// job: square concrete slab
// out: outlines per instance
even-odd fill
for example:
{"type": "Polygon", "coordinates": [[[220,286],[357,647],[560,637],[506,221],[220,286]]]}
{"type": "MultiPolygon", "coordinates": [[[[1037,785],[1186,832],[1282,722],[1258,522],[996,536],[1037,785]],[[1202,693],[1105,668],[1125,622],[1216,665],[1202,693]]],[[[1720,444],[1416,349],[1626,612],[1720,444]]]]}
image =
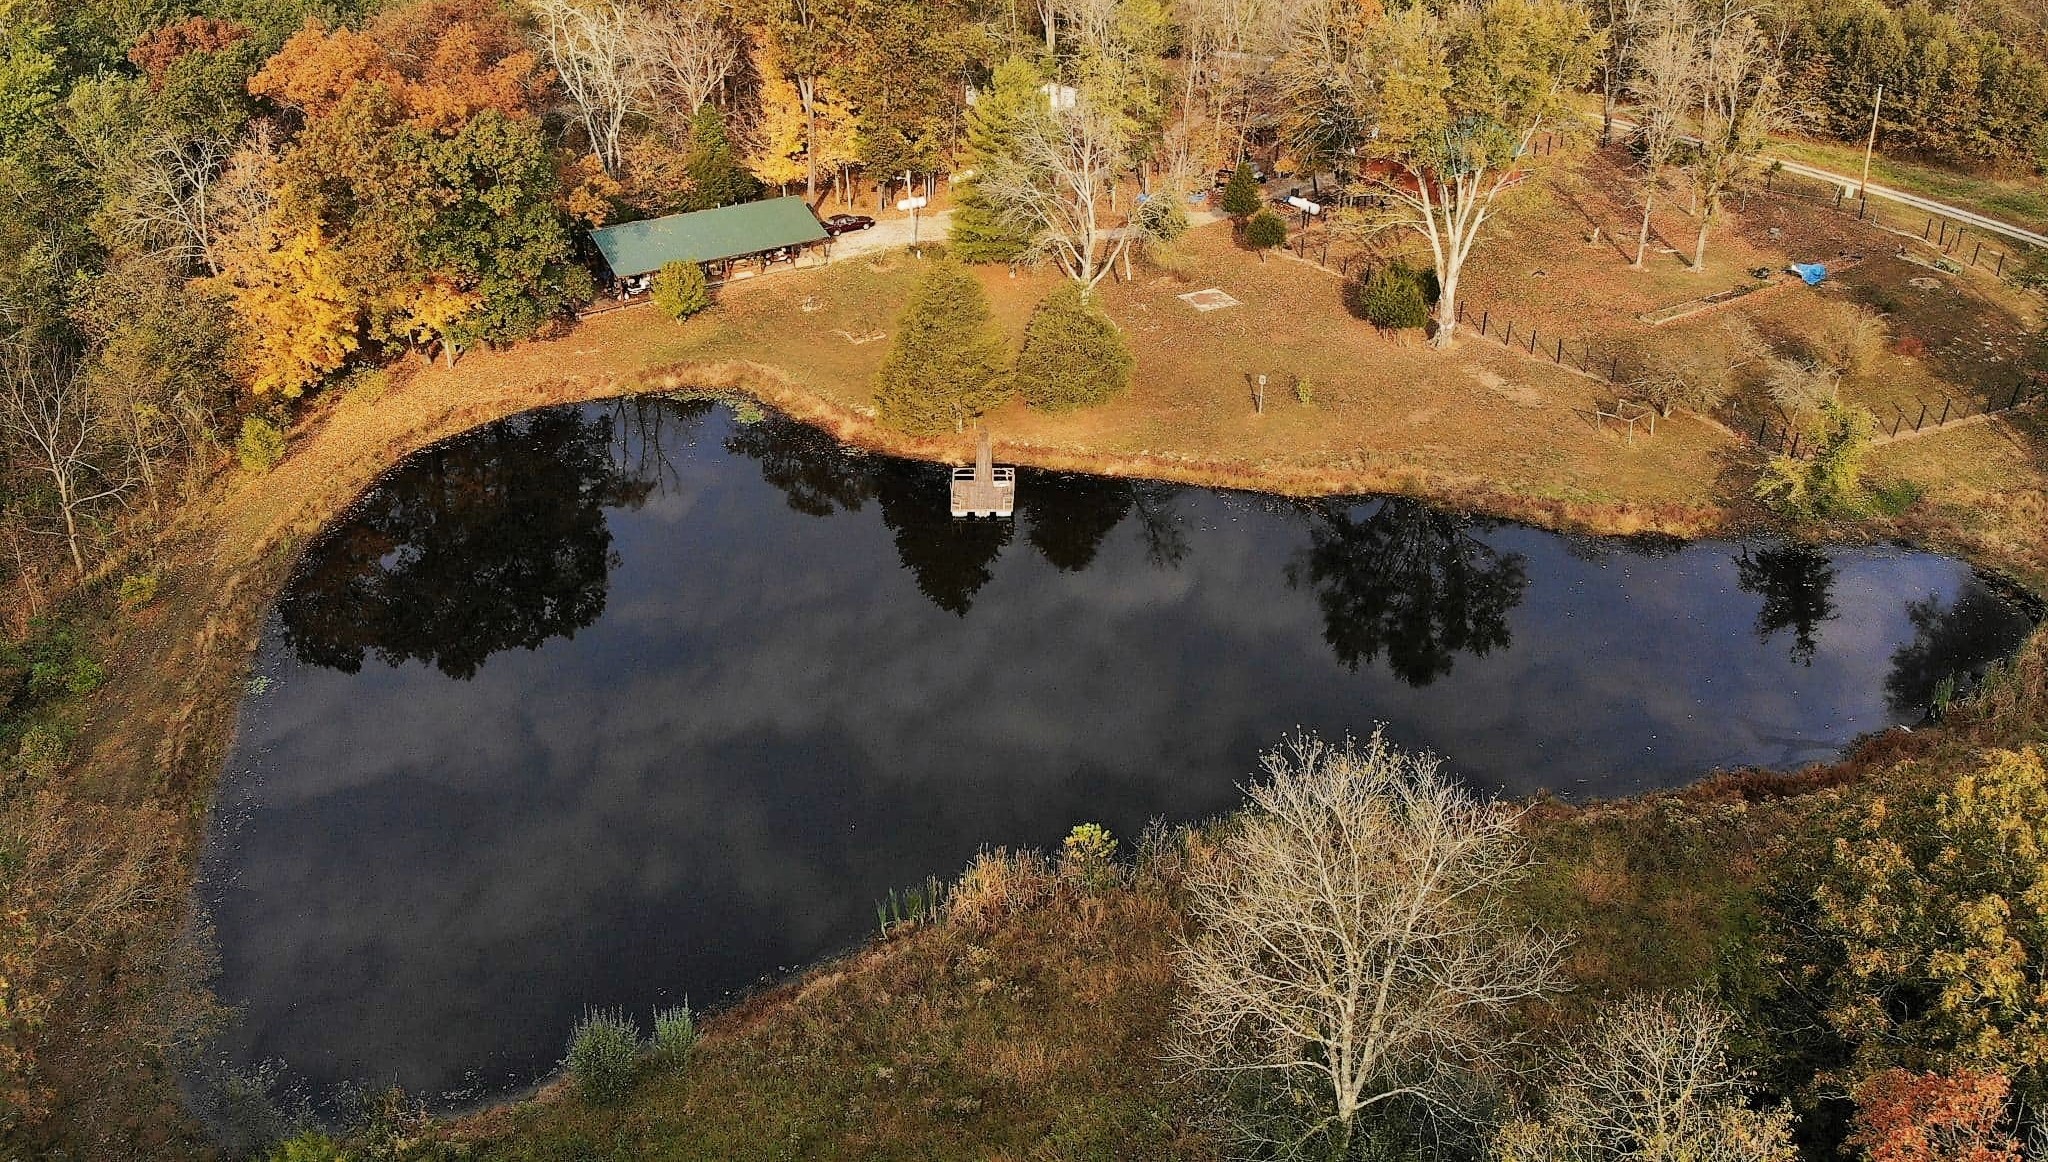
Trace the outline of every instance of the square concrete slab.
{"type": "Polygon", "coordinates": [[[1241,305],[1235,298],[1217,288],[1209,288],[1176,296],[1199,311],[1206,312],[1241,305]]]}

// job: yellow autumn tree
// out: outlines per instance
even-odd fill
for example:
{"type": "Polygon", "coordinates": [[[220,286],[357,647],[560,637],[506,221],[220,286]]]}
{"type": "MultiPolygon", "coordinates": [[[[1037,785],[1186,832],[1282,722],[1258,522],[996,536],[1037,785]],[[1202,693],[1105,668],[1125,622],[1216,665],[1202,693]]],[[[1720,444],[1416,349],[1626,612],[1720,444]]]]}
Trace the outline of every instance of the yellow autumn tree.
{"type": "Polygon", "coordinates": [[[466,291],[445,280],[433,279],[411,290],[392,306],[390,327],[393,334],[422,350],[437,346],[453,367],[456,351],[455,331],[460,320],[479,304],[483,297],[472,291],[466,291]]]}
{"type": "Polygon", "coordinates": [[[756,146],[748,153],[747,165],[762,181],[785,191],[790,184],[804,179],[809,171],[806,156],[808,123],[799,90],[783,66],[782,56],[772,37],[762,37],[753,52],[754,67],[760,80],[758,94],[761,109],[759,122],[755,130],[756,146]]]}
{"type": "Polygon", "coordinates": [[[2048,905],[2048,772],[2036,750],[1985,752],[1970,770],[1929,801],[1875,799],[1851,833],[1838,839],[1814,899],[1813,925],[1825,946],[1810,963],[1827,967],[1817,984],[1825,1023],[1854,1050],[1861,1069],[1900,1066],[1921,1071],[1984,1067],[2011,1074],[2017,1091],[2037,1097],[2048,1090],[2048,905]]]}
{"type": "Polygon", "coordinates": [[[243,333],[250,386],[258,394],[276,393],[293,399],[341,364],[359,346],[363,310],[343,277],[342,263],[316,227],[287,235],[275,245],[234,265],[213,282],[228,294],[243,333]]]}

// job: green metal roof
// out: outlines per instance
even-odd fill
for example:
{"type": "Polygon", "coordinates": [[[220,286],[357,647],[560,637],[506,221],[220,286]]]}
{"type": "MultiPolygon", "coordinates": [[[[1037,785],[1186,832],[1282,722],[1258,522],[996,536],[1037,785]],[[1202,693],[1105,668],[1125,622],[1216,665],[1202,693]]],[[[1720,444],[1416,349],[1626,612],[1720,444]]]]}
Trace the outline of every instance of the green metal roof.
{"type": "Polygon", "coordinates": [[[651,273],[671,261],[707,262],[754,254],[794,245],[823,241],[827,235],[803,198],[792,196],[675,215],[596,229],[590,234],[617,278],[651,273]]]}

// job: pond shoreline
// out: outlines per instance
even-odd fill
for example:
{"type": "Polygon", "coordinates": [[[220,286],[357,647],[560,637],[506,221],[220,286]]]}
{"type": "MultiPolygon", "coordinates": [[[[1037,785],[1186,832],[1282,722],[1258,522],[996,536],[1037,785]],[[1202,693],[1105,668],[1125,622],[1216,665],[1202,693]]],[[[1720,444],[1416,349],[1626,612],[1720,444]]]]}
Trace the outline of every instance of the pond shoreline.
{"type": "MultiPolygon", "coordinates": [[[[233,734],[237,707],[262,626],[306,544],[406,456],[441,440],[530,409],[647,393],[748,395],[849,445],[911,459],[960,464],[971,454],[968,437],[936,441],[902,436],[762,365],[727,361],[672,364],[627,378],[561,380],[502,387],[485,399],[438,384],[407,382],[324,402],[295,433],[290,456],[265,478],[224,476],[204,497],[186,506],[154,550],[165,577],[162,596],[139,616],[121,618],[112,681],[97,701],[73,766],[81,794],[118,804],[170,804],[185,818],[165,894],[178,900],[139,941],[169,947],[192,921],[191,892],[199,843],[233,734]]],[[[1791,532],[1761,513],[1702,503],[1679,512],[1528,496],[1487,482],[1442,478],[1410,469],[1318,468],[1104,455],[1085,450],[1019,445],[996,441],[1000,458],[1035,467],[1299,496],[1378,493],[1402,495],[1550,530],[1612,536],[1658,534],[1691,539],[1791,532]]],[[[2006,561],[1986,560],[1935,530],[1829,529],[1826,544],[1893,541],[1954,555],[2040,598],[2006,561]]],[[[195,1020],[213,1003],[203,984],[171,971],[151,982],[160,1001],[195,1020]]],[[[146,1115],[152,1140],[194,1137],[146,1115]]],[[[166,1096],[176,1087],[166,1066],[158,1066],[155,1089],[166,1096]]],[[[101,576],[112,578],[141,563],[135,558],[106,565],[101,576]]],[[[102,1093],[99,1108],[120,1096],[102,1093]]]]}

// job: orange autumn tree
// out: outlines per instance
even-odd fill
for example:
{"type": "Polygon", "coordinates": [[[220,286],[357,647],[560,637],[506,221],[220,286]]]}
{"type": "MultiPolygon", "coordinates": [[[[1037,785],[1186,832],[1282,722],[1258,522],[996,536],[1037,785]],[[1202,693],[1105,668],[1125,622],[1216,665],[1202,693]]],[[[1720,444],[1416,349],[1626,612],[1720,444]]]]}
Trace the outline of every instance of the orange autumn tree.
{"type": "Polygon", "coordinates": [[[200,16],[194,16],[158,27],[138,38],[128,55],[128,59],[149,78],[152,89],[161,88],[165,74],[176,61],[193,53],[219,51],[248,38],[251,34],[249,27],[236,22],[200,16]]]}
{"type": "Polygon", "coordinates": [[[484,0],[427,0],[383,11],[359,32],[345,28],[330,29],[317,18],[310,18],[249,83],[251,93],[297,111],[309,122],[328,116],[360,85],[382,85],[414,127],[439,135],[452,135],[478,113],[492,109],[516,118],[534,117],[546,101],[549,76],[500,8],[484,0]]]}
{"type": "Polygon", "coordinates": [[[2022,1156],[2017,1142],[2000,1130],[2010,1085],[2002,1074],[1964,1070],[1946,1076],[1894,1068],[1872,1075],[1854,1090],[1857,1112],[1849,1144],[1870,1162],[2020,1162],[2022,1156]]]}

